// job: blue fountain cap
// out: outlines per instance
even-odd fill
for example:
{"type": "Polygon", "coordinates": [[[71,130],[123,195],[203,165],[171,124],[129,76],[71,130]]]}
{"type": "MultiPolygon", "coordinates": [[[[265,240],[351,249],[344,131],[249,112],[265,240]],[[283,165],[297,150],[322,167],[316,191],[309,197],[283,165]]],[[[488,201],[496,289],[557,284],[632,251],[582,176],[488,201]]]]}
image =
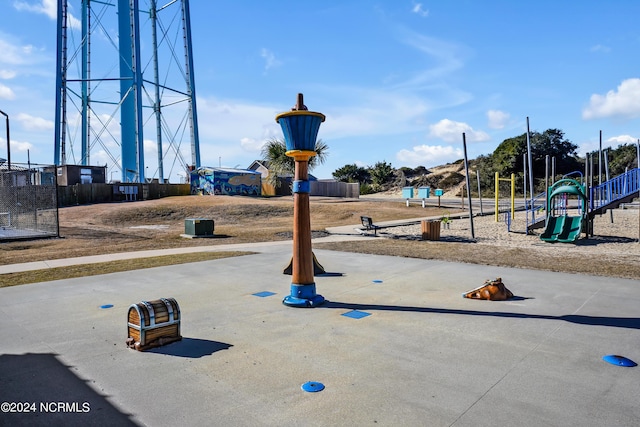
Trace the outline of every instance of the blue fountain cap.
{"type": "Polygon", "coordinates": [[[315,155],[315,145],[320,125],[325,119],[325,115],[321,113],[309,111],[303,101],[303,94],[299,93],[297,103],[289,112],[281,113],[276,116],[276,120],[281,126],[284,136],[288,156],[296,152],[301,152],[311,156],[315,155]]]}
{"type": "Polygon", "coordinates": [[[618,366],[629,367],[633,367],[637,366],[637,363],[623,356],[617,355],[612,355],[614,354],[610,355],[603,356],[603,360],[614,365],[618,366]]]}
{"type": "Polygon", "coordinates": [[[325,387],[323,383],[313,381],[310,381],[305,383],[300,387],[305,391],[308,392],[318,392],[324,390],[325,387]]]}

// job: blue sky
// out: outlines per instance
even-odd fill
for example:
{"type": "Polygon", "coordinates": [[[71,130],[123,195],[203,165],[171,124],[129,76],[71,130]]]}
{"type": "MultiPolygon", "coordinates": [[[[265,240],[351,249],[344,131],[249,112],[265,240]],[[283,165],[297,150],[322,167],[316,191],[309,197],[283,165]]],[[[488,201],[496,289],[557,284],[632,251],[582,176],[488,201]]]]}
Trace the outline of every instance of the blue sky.
{"type": "MultiPolygon", "coordinates": [[[[525,133],[527,116],[532,130],[562,129],[568,139],[579,146],[579,154],[597,148],[601,129],[605,146],[636,142],[640,135],[640,28],[637,24],[640,8],[638,0],[574,1],[453,0],[447,1],[385,0],[349,0],[317,2],[285,0],[190,0],[202,165],[244,168],[260,156],[260,149],[265,140],[283,136],[274,116],[291,108],[298,92],[303,92],[308,109],[327,115],[318,135],[329,145],[329,160],[311,172],[319,178],[330,178],[333,171],[349,163],[367,167],[384,160],[396,167],[435,166],[462,158],[462,131],[466,134],[469,158],[491,153],[502,140],[525,133]]],[[[53,150],[56,39],[55,0],[0,0],[0,109],[11,116],[11,156],[13,162],[26,162],[28,149],[32,163],[53,163],[53,150]]],[[[146,164],[157,171],[153,150],[153,133],[144,133],[151,147],[145,153],[146,164]]],[[[69,1],[76,18],[81,2],[69,1]]],[[[98,152],[92,158],[96,165],[106,163],[98,152]]],[[[0,155],[6,157],[4,131],[0,155]]],[[[178,182],[176,169],[171,170],[171,182],[178,182]]],[[[182,147],[184,157],[190,158],[188,145],[182,147]]]]}

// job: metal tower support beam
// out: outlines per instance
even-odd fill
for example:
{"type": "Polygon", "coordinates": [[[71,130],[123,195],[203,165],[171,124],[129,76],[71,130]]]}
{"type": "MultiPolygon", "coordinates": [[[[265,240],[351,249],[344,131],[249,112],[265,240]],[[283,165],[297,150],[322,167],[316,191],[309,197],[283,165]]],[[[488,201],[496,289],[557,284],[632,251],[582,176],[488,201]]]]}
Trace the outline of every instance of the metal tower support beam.
{"type": "Polygon", "coordinates": [[[131,6],[132,20],[133,24],[132,33],[133,50],[134,56],[133,61],[134,67],[134,78],[135,108],[135,124],[136,136],[137,160],[138,182],[145,182],[144,147],[144,142],[142,104],[142,98],[143,94],[142,89],[143,81],[141,61],[140,42],[139,4],[138,0],[131,0],[131,6]]]}
{"type": "Polygon", "coordinates": [[[157,150],[158,162],[158,182],[162,184],[164,181],[163,154],[162,133],[162,123],[161,106],[160,89],[159,74],[158,55],[157,50],[158,46],[157,39],[157,13],[156,0],[150,0],[150,16],[152,24],[152,37],[153,53],[155,93],[154,104],[154,111],[156,119],[157,150]]]}
{"type": "Polygon", "coordinates": [[[193,61],[192,44],[190,16],[189,0],[182,0],[183,27],[184,31],[184,38],[186,62],[187,88],[190,106],[189,111],[191,139],[192,164],[197,168],[201,167],[200,159],[199,138],[197,114],[196,101],[196,97],[193,61]]]}
{"type": "Polygon", "coordinates": [[[189,4],[188,0],[171,0],[159,9],[156,0],[73,0],[83,4],[77,20],[73,17],[67,0],[57,0],[56,113],[54,151],[55,165],[64,165],[71,159],[79,164],[88,165],[102,162],[113,170],[121,169],[123,182],[144,182],[146,173],[144,154],[144,127],[149,137],[152,133],[156,137],[159,182],[166,182],[165,173],[172,175],[177,160],[183,169],[187,165],[180,148],[189,136],[191,140],[191,164],[200,167],[200,158],[189,4]],[[154,77],[145,79],[142,64],[153,66],[154,77]],[[165,172],[163,164],[175,153],[170,172],[165,172]],[[184,50],[184,63],[179,59],[180,31],[184,50]],[[73,107],[72,120],[68,120],[66,107],[73,107]],[[120,121],[119,133],[110,125],[120,121]],[[103,150],[97,153],[90,153],[98,144],[103,150]],[[153,49],[141,52],[143,43],[153,49]],[[92,37],[95,30],[100,31],[101,37],[92,37]],[[151,28],[151,36],[140,27],[151,28]],[[170,18],[164,23],[164,9],[170,18]],[[151,10],[140,11],[140,4],[151,10]],[[119,154],[112,151],[114,146],[118,146],[119,154]],[[167,147],[173,148],[174,152],[164,152],[167,147]],[[150,116],[150,110],[156,116],[154,121],[150,116]],[[146,21],[147,12],[151,26],[146,21]],[[149,90],[152,83],[155,90],[149,90]]]}
{"type": "Polygon", "coordinates": [[[89,88],[90,70],[90,36],[91,32],[90,23],[90,0],[82,0],[82,17],[81,21],[82,29],[82,38],[81,93],[81,102],[82,138],[81,165],[90,165],[90,151],[89,147],[90,129],[90,120],[89,116],[90,112],[89,88]]]}
{"type": "Polygon", "coordinates": [[[57,44],[56,67],[56,89],[55,102],[56,106],[55,117],[54,140],[54,165],[60,165],[65,163],[65,155],[64,151],[65,141],[65,131],[66,113],[64,107],[66,96],[66,92],[63,87],[63,82],[66,81],[66,30],[67,0],[57,1],[57,44]]]}
{"type": "Polygon", "coordinates": [[[122,102],[120,111],[121,115],[121,126],[122,178],[123,182],[144,182],[144,153],[142,147],[142,115],[141,90],[142,80],[140,64],[138,4],[138,0],[118,0],[119,45],[120,61],[120,85],[122,102]]]}

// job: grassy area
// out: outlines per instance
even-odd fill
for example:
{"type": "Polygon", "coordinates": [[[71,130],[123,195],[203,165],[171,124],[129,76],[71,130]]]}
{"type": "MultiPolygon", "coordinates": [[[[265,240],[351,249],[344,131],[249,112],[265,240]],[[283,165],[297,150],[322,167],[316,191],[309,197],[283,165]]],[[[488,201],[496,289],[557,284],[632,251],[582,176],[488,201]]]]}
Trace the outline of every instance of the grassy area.
{"type": "Polygon", "coordinates": [[[25,284],[73,278],[106,274],[111,273],[157,267],[212,260],[254,254],[254,252],[228,251],[224,252],[200,252],[152,257],[87,264],[76,265],[14,273],[0,275],[0,288],[25,284]]]}

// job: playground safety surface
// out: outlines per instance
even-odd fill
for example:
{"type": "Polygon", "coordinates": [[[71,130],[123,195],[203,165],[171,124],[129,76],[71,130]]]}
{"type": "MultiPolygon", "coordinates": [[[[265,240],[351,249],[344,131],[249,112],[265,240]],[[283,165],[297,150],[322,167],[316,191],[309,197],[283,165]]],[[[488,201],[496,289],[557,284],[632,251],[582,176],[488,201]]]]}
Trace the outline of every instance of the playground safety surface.
{"type": "Polygon", "coordinates": [[[0,425],[291,425],[418,425],[441,426],[639,425],[640,370],[606,363],[602,357],[613,354],[640,361],[640,330],[638,281],[322,250],[313,251],[328,274],[316,277],[317,291],[328,300],[323,307],[308,309],[285,307],[280,300],[289,293],[290,276],[281,274],[291,256],[291,242],[233,246],[258,252],[253,255],[0,289],[0,390],[2,402],[35,402],[37,410],[27,413],[0,413],[0,425]],[[143,353],[125,347],[127,311],[131,303],[173,296],[181,307],[183,340],[143,353]],[[504,303],[463,299],[460,294],[498,276],[517,297],[504,303]],[[323,384],[324,389],[310,394],[301,388],[309,382],[323,384]]]}

